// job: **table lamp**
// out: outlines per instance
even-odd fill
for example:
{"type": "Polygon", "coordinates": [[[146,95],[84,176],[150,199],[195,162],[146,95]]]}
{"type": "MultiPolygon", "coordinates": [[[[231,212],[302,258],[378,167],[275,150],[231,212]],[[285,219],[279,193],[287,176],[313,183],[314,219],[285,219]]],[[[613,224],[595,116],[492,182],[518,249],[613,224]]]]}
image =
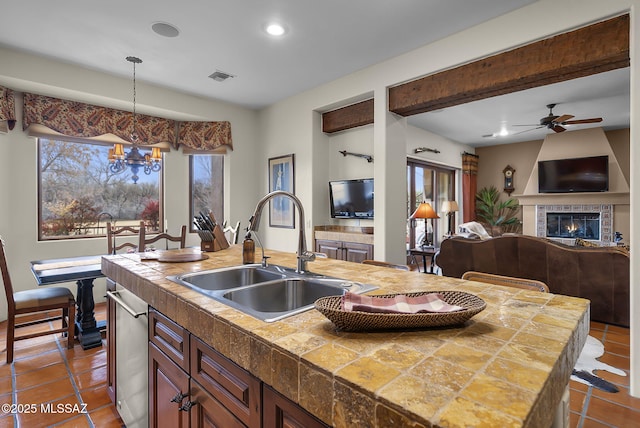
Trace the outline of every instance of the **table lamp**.
{"type": "Polygon", "coordinates": [[[453,236],[455,233],[454,222],[455,212],[459,210],[458,205],[456,201],[445,201],[442,205],[441,211],[446,213],[448,220],[448,236],[453,236]]]}
{"type": "Polygon", "coordinates": [[[427,218],[428,219],[440,218],[430,204],[426,202],[422,202],[410,217],[412,219],[424,219],[425,223],[424,237],[421,246],[423,247],[432,245],[428,238],[427,218]]]}

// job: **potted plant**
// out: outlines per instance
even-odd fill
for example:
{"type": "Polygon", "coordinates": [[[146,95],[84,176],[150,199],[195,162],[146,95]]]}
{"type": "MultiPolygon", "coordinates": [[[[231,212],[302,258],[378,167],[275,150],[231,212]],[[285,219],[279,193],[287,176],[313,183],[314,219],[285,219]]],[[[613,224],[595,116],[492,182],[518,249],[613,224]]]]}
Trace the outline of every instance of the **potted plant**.
{"type": "Polygon", "coordinates": [[[505,201],[500,201],[500,191],[494,186],[481,188],[476,194],[476,216],[479,222],[489,228],[489,233],[493,236],[498,236],[505,232],[520,232],[521,226],[521,222],[518,217],[519,207],[519,203],[516,199],[510,198],[505,201]]]}

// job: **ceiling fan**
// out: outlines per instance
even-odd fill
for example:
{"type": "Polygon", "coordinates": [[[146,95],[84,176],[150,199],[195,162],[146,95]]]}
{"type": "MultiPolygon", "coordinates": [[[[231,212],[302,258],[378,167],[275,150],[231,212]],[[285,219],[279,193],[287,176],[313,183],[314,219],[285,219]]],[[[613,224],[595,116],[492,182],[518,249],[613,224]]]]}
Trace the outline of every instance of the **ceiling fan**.
{"type": "Polygon", "coordinates": [[[603,118],[592,118],[588,119],[570,120],[575,116],[566,114],[559,116],[553,114],[552,110],[557,104],[549,104],[546,106],[549,110],[549,114],[546,116],[540,119],[539,124],[535,125],[512,125],[515,126],[533,126],[534,128],[519,132],[514,135],[545,127],[552,130],[557,133],[566,131],[565,125],[585,124],[602,122],[603,118]]]}

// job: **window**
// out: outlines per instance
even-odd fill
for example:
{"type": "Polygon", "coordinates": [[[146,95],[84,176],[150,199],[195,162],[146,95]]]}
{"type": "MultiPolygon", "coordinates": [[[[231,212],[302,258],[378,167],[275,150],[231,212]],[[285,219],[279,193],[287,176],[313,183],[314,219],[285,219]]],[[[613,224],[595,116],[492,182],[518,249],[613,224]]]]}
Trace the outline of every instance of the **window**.
{"type": "Polygon", "coordinates": [[[100,144],[80,143],[40,138],[38,142],[39,201],[38,208],[40,240],[104,236],[106,232],[106,221],[115,222],[118,226],[137,225],[140,220],[145,220],[150,230],[158,230],[161,220],[161,173],[141,174],[138,183],[134,184],[128,169],[118,174],[111,173],[108,168],[108,151],[110,147],[100,144]]]}
{"type": "Polygon", "coordinates": [[[443,236],[447,231],[447,217],[441,210],[443,201],[455,200],[454,182],[455,170],[420,162],[410,161],[407,164],[407,187],[408,191],[407,202],[407,218],[409,218],[421,202],[429,202],[440,218],[426,221],[422,220],[408,221],[407,234],[407,243],[409,249],[420,245],[423,239],[426,225],[429,240],[438,248],[443,236]]]}
{"type": "MultiPolygon", "coordinates": [[[[224,176],[223,172],[224,160],[224,155],[190,155],[190,181],[191,209],[190,216],[192,218],[202,213],[206,215],[211,211],[217,222],[222,222],[224,219],[223,200],[224,202],[224,176]]],[[[192,221],[190,222],[192,231],[195,231],[192,221]]]]}

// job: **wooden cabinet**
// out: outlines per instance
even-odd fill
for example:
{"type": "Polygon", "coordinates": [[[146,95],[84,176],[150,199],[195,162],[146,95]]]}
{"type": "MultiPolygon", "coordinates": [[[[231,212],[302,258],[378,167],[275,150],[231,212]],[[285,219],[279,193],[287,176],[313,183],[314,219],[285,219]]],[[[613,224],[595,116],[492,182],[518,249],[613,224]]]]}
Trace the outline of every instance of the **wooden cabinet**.
{"type": "Polygon", "coordinates": [[[369,259],[373,259],[373,245],[353,242],[316,239],[316,252],[325,253],[330,258],[360,263],[364,260],[369,259]]]}
{"type": "Polygon", "coordinates": [[[156,310],[151,308],[148,315],[149,319],[149,341],[152,343],[186,372],[189,372],[189,367],[190,333],[185,329],[156,310]]]}
{"type": "Polygon", "coordinates": [[[199,427],[260,428],[261,416],[261,408],[260,381],[194,336],[185,329],[152,308],[149,313],[149,427],[199,427]]]}
{"type": "Polygon", "coordinates": [[[328,426],[300,407],[268,386],[263,385],[263,428],[324,428],[328,426]]]}
{"type": "Polygon", "coordinates": [[[153,428],[163,427],[178,428],[204,427],[231,428],[318,428],[327,426],[298,405],[281,395],[248,372],[191,334],[185,329],[154,309],[149,309],[149,426],[153,428]]]}
{"type": "Polygon", "coordinates": [[[188,374],[151,342],[149,348],[149,427],[165,427],[186,428],[190,426],[190,412],[187,404],[190,399],[190,380],[188,374]]]}
{"type": "Polygon", "coordinates": [[[261,402],[260,391],[260,381],[249,373],[207,345],[199,339],[192,337],[191,354],[191,377],[205,388],[221,403],[228,409],[248,427],[260,427],[261,402]]]}
{"type": "Polygon", "coordinates": [[[148,316],[149,320],[148,328],[149,334],[149,426],[154,428],[159,427],[190,427],[190,405],[191,399],[189,369],[189,350],[190,336],[189,332],[157,311],[150,308],[148,316]]]}
{"type": "Polygon", "coordinates": [[[198,404],[193,406],[190,410],[190,421],[192,427],[230,428],[244,428],[246,427],[230,410],[225,407],[202,387],[196,382],[192,380],[191,389],[191,399],[198,404]]]}
{"type": "Polygon", "coordinates": [[[373,259],[373,245],[367,244],[348,242],[343,242],[344,256],[344,260],[357,263],[360,263],[364,260],[373,259]]]}

